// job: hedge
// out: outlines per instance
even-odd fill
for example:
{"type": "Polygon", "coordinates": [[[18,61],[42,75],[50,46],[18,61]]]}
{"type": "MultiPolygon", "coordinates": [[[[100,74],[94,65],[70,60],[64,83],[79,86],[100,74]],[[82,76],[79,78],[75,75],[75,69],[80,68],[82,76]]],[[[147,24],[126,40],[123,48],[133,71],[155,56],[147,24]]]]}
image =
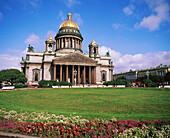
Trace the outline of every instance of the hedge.
{"type": "Polygon", "coordinates": [[[119,79],[117,80],[105,82],[102,84],[107,86],[110,85],[125,85],[126,87],[130,87],[130,82],[126,80],[122,79],[119,79]]]}
{"type": "Polygon", "coordinates": [[[70,83],[66,81],[59,82],[55,81],[52,81],[43,80],[39,81],[39,83],[40,87],[44,87],[44,88],[48,87],[57,86],[72,86],[72,83],[70,83]]]}
{"type": "Polygon", "coordinates": [[[23,84],[17,84],[16,83],[15,88],[23,88],[23,84]]]}

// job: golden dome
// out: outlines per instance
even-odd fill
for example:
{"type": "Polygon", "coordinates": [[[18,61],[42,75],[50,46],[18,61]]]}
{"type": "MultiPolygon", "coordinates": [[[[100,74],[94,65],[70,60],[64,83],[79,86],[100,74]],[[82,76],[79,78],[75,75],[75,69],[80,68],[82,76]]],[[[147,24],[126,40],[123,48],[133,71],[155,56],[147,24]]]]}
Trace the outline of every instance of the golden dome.
{"type": "Polygon", "coordinates": [[[67,16],[67,21],[65,21],[61,24],[60,28],[65,27],[73,27],[78,29],[79,31],[79,28],[77,24],[73,21],[72,20],[72,16],[70,12],[69,12],[67,16]]]}
{"type": "Polygon", "coordinates": [[[94,41],[94,37],[93,40],[91,43],[92,44],[94,44],[99,45],[94,41]]]}
{"type": "Polygon", "coordinates": [[[50,33],[50,37],[46,39],[49,40],[53,40],[54,41],[53,37],[52,37],[50,33]]]}

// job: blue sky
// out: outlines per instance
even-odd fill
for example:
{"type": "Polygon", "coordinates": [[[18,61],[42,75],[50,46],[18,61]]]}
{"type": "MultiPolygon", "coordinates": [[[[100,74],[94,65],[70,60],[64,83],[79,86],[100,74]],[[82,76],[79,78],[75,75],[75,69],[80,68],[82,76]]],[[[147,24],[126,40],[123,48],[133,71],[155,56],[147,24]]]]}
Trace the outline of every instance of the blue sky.
{"type": "Polygon", "coordinates": [[[109,50],[115,67],[114,69],[114,73],[138,69],[154,67],[160,65],[158,64],[170,65],[170,0],[106,0],[108,1],[100,0],[0,0],[0,69],[13,68],[20,68],[21,57],[25,55],[28,44],[32,44],[36,51],[45,51],[45,40],[51,34],[55,36],[62,22],[66,20],[68,12],[71,12],[73,19],[78,25],[84,39],[83,42],[83,50],[86,54],[88,51],[88,44],[92,41],[93,37],[99,45],[99,51],[102,56],[109,50]]]}

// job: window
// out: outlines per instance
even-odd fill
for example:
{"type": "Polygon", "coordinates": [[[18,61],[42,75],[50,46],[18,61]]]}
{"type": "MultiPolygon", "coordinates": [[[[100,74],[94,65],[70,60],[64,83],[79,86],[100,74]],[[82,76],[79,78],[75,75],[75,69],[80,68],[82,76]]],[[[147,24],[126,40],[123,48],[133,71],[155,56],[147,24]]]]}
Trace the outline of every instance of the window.
{"type": "Polygon", "coordinates": [[[103,73],[102,76],[102,80],[105,81],[105,73],[103,73]]]}
{"type": "Polygon", "coordinates": [[[48,51],[52,51],[52,46],[53,45],[49,44],[48,49],[48,51]]]}
{"type": "Polygon", "coordinates": [[[34,77],[35,77],[34,80],[37,81],[38,81],[38,72],[36,70],[34,77]]]}
{"type": "Polygon", "coordinates": [[[33,68],[33,73],[32,76],[33,74],[32,78],[33,83],[34,82],[38,82],[40,79],[40,69],[36,68],[34,70],[33,68]]]}
{"type": "Polygon", "coordinates": [[[96,54],[96,47],[94,47],[94,54],[96,54]]]}

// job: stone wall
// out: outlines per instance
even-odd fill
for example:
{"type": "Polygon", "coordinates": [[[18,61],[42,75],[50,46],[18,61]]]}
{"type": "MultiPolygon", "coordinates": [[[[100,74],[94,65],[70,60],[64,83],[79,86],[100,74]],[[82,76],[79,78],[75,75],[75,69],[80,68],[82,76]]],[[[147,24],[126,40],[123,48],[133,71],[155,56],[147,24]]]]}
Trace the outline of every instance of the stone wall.
{"type": "Polygon", "coordinates": [[[35,82],[33,82],[34,79],[33,76],[34,78],[33,73],[34,68],[35,69],[39,69],[40,73],[38,74],[41,76],[38,76],[39,80],[39,82],[42,78],[42,71],[41,66],[43,65],[39,64],[30,64],[28,65],[29,69],[28,67],[26,72],[27,74],[26,75],[28,79],[28,81],[30,84],[35,82]]]}
{"type": "Polygon", "coordinates": [[[44,80],[51,80],[51,72],[50,74],[51,68],[51,63],[44,63],[44,80]]]}
{"type": "Polygon", "coordinates": [[[33,62],[37,63],[38,62],[42,62],[43,57],[41,56],[29,56],[29,62],[33,62]]]}

